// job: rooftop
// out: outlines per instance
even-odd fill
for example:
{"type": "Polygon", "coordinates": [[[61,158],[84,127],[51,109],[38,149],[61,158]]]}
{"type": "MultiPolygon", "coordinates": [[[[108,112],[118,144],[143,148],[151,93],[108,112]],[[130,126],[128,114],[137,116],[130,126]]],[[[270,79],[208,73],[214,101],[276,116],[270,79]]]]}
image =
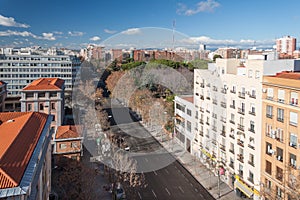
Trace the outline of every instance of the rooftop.
{"type": "Polygon", "coordinates": [[[64,84],[64,80],[57,78],[41,78],[34,80],[34,81],[25,87],[24,86],[23,91],[28,91],[45,90],[60,90],[62,89],[64,84]]]}
{"type": "Polygon", "coordinates": [[[77,125],[63,125],[65,126],[60,126],[58,127],[56,132],[55,139],[62,139],[73,138],[77,138],[82,136],[82,127],[77,125]]]}
{"type": "Polygon", "coordinates": [[[0,113],[0,178],[0,189],[6,188],[17,187],[20,183],[29,162],[36,146],[42,133],[48,117],[49,116],[43,113],[33,112],[10,112],[6,113],[0,113]]]}
{"type": "Polygon", "coordinates": [[[293,79],[300,80],[300,73],[298,72],[282,71],[284,72],[280,72],[278,73],[273,77],[282,78],[289,79],[293,79]]]}

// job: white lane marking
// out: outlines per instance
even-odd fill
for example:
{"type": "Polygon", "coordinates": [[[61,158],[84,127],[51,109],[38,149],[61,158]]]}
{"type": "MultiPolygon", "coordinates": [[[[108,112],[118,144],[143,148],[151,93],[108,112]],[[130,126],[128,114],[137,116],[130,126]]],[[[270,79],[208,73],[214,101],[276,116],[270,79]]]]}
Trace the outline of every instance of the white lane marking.
{"type": "Polygon", "coordinates": [[[191,183],[190,184],[193,188],[193,184],[191,183]]]}
{"type": "Polygon", "coordinates": [[[165,189],[169,195],[171,195],[167,188],[165,188],[165,189]]]}
{"type": "Polygon", "coordinates": [[[156,194],[155,193],[152,188],[152,192],[155,198],[157,198],[156,194]]]}
{"type": "Polygon", "coordinates": [[[149,162],[147,158],[144,158],[146,162],[149,162]]]}
{"type": "Polygon", "coordinates": [[[199,192],[198,191],[195,187],[195,192],[199,192]]]}
{"type": "Polygon", "coordinates": [[[153,171],[154,174],[157,175],[156,171],[153,171]]]}
{"type": "Polygon", "coordinates": [[[181,186],[178,187],[181,192],[184,193],[183,188],[182,190],[181,186]]]}
{"type": "Polygon", "coordinates": [[[166,168],[165,170],[168,175],[169,173],[167,169],[166,168]]]}
{"type": "Polygon", "coordinates": [[[138,191],[138,195],[140,199],[142,199],[141,195],[138,191]]]}

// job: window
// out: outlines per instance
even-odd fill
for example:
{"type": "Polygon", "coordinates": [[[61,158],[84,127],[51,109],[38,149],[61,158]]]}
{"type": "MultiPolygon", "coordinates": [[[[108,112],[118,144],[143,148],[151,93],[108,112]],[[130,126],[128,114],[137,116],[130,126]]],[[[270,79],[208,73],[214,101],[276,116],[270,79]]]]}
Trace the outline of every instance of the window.
{"type": "Polygon", "coordinates": [[[283,90],[278,90],[278,102],[283,103],[284,103],[285,95],[285,91],[283,90]]]}
{"type": "Polygon", "coordinates": [[[192,114],[191,115],[191,110],[189,109],[187,109],[187,115],[191,116],[192,114]]]}
{"type": "Polygon", "coordinates": [[[195,116],[196,119],[198,119],[198,111],[196,111],[195,116]]]}
{"type": "Polygon", "coordinates": [[[253,166],[254,166],[254,155],[250,153],[249,156],[249,162],[248,163],[253,166]]]}
{"type": "Polygon", "coordinates": [[[280,187],[276,186],[276,191],[277,199],[281,199],[282,197],[282,191],[280,187]]]}
{"type": "Polygon", "coordinates": [[[52,121],[55,121],[55,115],[52,115],[52,121]]]}
{"type": "Polygon", "coordinates": [[[267,190],[270,191],[272,187],[272,182],[270,180],[266,179],[265,180],[265,185],[267,190]]]}
{"type": "Polygon", "coordinates": [[[66,149],[67,147],[67,145],[65,144],[61,144],[59,145],[60,149],[66,149]]]}
{"type": "Polygon", "coordinates": [[[284,180],[283,179],[283,169],[279,168],[281,167],[276,167],[276,179],[280,181],[284,180]]]}
{"type": "Polygon", "coordinates": [[[39,110],[42,111],[44,110],[44,106],[43,103],[40,103],[39,106],[39,110]]]}
{"type": "Polygon", "coordinates": [[[278,108],[277,111],[277,121],[284,122],[284,110],[280,108],[278,108]]]}
{"type": "Polygon", "coordinates": [[[45,96],[45,92],[39,92],[38,95],[39,98],[44,98],[45,96]]]}
{"type": "Polygon", "coordinates": [[[254,71],[250,70],[248,72],[248,78],[252,78],[253,76],[253,72],[254,71]]]}
{"type": "Polygon", "coordinates": [[[32,104],[28,104],[27,107],[27,111],[32,111],[32,104]]]}
{"type": "Polygon", "coordinates": [[[255,71],[255,78],[258,79],[260,78],[260,72],[259,71],[255,71]]]}
{"type": "Polygon", "coordinates": [[[298,93],[296,92],[291,92],[290,104],[293,105],[298,105],[298,93]]]}
{"type": "Polygon", "coordinates": [[[253,132],[254,134],[255,130],[254,129],[255,125],[254,121],[250,121],[250,126],[249,131],[253,132]]]}
{"type": "Polygon", "coordinates": [[[176,103],[176,109],[181,110],[183,112],[185,112],[185,107],[180,105],[181,104],[176,103]]]}
{"type": "Polygon", "coordinates": [[[276,156],[277,160],[283,162],[283,150],[281,148],[277,147],[276,150],[276,156]]]}
{"type": "Polygon", "coordinates": [[[294,168],[296,168],[297,164],[296,166],[296,155],[290,153],[289,156],[290,154],[290,166],[294,168]]]}
{"type": "Polygon", "coordinates": [[[298,114],[294,112],[290,112],[290,125],[297,126],[298,120],[298,114]]]}
{"type": "Polygon", "coordinates": [[[272,150],[272,144],[271,144],[267,142],[266,143],[266,154],[271,155],[275,152],[272,150]]]}
{"type": "Polygon", "coordinates": [[[274,95],[273,94],[273,88],[268,88],[267,91],[267,99],[268,99],[272,100],[274,95]]]}
{"type": "Polygon", "coordinates": [[[243,165],[239,164],[239,175],[242,179],[243,177],[243,165]]]}
{"type": "Polygon", "coordinates": [[[187,131],[190,132],[191,132],[191,122],[189,121],[187,121],[187,131]]]}
{"type": "Polygon", "coordinates": [[[51,103],[51,109],[54,110],[56,109],[56,107],[55,103],[51,103]]]}
{"type": "Polygon", "coordinates": [[[265,171],[270,175],[272,175],[272,163],[268,161],[266,161],[266,167],[265,171]]]}
{"type": "Polygon", "coordinates": [[[71,145],[72,148],[77,148],[77,142],[72,142],[71,145]]]}
{"type": "Polygon", "coordinates": [[[250,171],[249,170],[249,175],[248,179],[251,183],[255,183],[254,182],[253,179],[254,181],[254,176],[252,172],[250,171]]]}
{"type": "Polygon", "coordinates": [[[273,114],[273,106],[267,105],[266,110],[266,115],[268,118],[272,118],[273,114]]]}
{"type": "Polygon", "coordinates": [[[294,147],[292,148],[297,148],[297,134],[291,133],[290,134],[290,139],[289,146],[294,147]]]}
{"type": "Polygon", "coordinates": [[[34,95],[31,91],[30,93],[26,93],[26,98],[30,98],[34,97],[34,95]]]}
{"type": "Polygon", "coordinates": [[[276,135],[276,140],[282,142],[283,142],[283,129],[277,128],[276,135]]]}
{"type": "Polygon", "coordinates": [[[255,104],[251,103],[250,106],[250,112],[249,113],[253,115],[255,115],[255,104]]]}

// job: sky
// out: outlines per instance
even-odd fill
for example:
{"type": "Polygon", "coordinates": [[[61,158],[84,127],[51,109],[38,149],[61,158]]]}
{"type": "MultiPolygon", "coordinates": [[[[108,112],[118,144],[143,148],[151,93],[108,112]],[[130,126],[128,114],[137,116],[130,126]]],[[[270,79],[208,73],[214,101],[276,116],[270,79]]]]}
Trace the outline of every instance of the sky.
{"type": "Polygon", "coordinates": [[[155,47],[160,43],[160,47],[167,43],[173,46],[172,30],[173,24],[175,31],[175,39],[176,46],[185,46],[196,47],[200,44],[205,44],[209,47],[234,47],[249,48],[255,46],[259,48],[272,48],[275,43],[275,39],[288,35],[299,39],[300,33],[300,1],[296,0],[281,1],[277,0],[193,0],[186,1],[180,0],[153,0],[149,1],[141,0],[93,0],[78,1],[68,0],[0,0],[0,47],[23,47],[37,45],[45,47],[63,47],[77,49],[84,47],[88,44],[107,44],[114,40],[114,44],[120,47],[126,47],[145,44],[146,47],[155,47]]]}

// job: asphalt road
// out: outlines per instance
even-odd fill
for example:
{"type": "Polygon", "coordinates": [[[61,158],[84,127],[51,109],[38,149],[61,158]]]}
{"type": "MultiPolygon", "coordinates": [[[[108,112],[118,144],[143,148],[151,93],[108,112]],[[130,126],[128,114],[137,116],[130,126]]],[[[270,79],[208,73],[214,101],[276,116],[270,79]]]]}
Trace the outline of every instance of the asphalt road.
{"type": "Polygon", "coordinates": [[[141,125],[137,121],[133,115],[129,113],[127,108],[116,102],[112,102],[112,109],[107,108],[107,112],[112,115],[111,122],[113,132],[120,134],[124,138],[125,142],[130,148],[130,155],[138,161],[138,171],[144,172],[148,186],[145,188],[138,188],[134,198],[132,194],[128,193],[127,194],[128,199],[153,200],[157,199],[166,200],[209,200],[214,199],[210,194],[172,155],[168,153],[152,135],[141,125]]]}

